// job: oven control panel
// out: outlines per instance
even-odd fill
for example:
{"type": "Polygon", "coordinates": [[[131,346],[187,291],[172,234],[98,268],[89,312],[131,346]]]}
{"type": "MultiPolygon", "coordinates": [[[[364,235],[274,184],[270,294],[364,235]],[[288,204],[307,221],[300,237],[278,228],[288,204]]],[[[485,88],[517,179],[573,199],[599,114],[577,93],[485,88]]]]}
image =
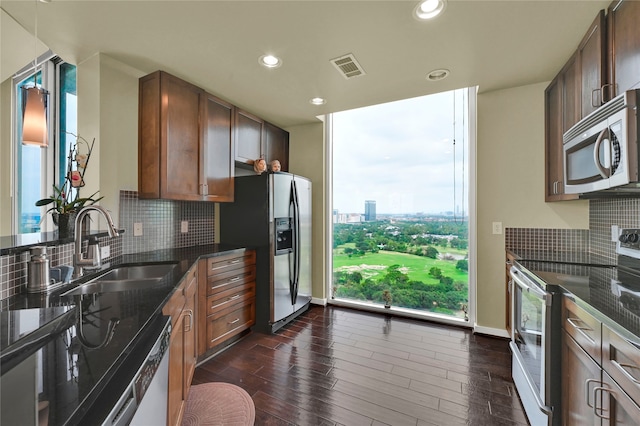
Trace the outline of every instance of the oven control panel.
{"type": "Polygon", "coordinates": [[[618,238],[617,248],[616,253],[623,254],[637,258],[640,258],[640,229],[634,228],[628,229],[621,229],[620,234],[618,238]]]}

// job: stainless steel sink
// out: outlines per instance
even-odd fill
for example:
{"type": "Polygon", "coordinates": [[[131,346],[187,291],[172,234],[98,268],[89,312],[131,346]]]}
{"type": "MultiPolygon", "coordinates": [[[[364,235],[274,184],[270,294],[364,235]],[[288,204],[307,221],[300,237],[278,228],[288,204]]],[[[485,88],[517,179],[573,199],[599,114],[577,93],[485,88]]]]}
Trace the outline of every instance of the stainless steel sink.
{"type": "Polygon", "coordinates": [[[100,281],[117,281],[124,280],[147,279],[157,278],[161,279],[169,273],[175,268],[176,264],[149,264],[147,265],[123,266],[115,268],[97,278],[100,281]]]}
{"type": "Polygon", "coordinates": [[[118,292],[144,289],[157,286],[163,283],[163,279],[175,268],[176,264],[150,264],[148,265],[122,266],[114,269],[92,280],[62,294],[62,296],[69,296],[102,293],[118,292]]]}

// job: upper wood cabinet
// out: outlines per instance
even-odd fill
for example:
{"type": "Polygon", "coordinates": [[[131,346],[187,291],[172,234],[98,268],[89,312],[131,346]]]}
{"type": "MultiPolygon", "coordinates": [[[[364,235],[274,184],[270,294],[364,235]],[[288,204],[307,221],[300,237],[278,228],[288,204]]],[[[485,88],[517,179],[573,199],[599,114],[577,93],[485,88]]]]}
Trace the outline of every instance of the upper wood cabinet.
{"type": "Polygon", "coordinates": [[[235,161],[241,163],[249,165],[253,165],[254,160],[263,157],[262,140],[264,123],[262,119],[239,109],[236,109],[236,140],[235,161]]]}
{"type": "Polygon", "coordinates": [[[578,198],[576,194],[564,194],[563,132],[578,120],[578,101],[575,89],[577,80],[576,75],[576,56],[575,54],[563,69],[550,84],[545,91],[545,201],[558,201],[578,198]]]}
{"type": "Polygon", "coordinates": [[[139,86],[139,198],[155,198],[200,201],[233,201],[233,177],[232,156],[234,140],[233,130],[233,107],[207,94],[200,88],[162,71],[157,71],[140,79],[139,86]]]}
{"type": "Polygon", "coordinates": [[[234,200],[234,161],[235,139],[234,132],[235,108],[230,104],[206,93],[206,123],[204,135],[205,140],[204,149],[204,168],[207,196],[211,201],[230,202],[234,200]]]}
{"type": "Polygon", "coordinates": [[[579,76],[580,80],[577,86],[580,99],[580,106],[578,120],[595,110],[607,100],[606,95],[606,90],[603,86],[607,78],[606,71],[606,22],[604,10],[601,10],[588,30],[580,44],[578,50],[577,55],[579,59],[579,76]]]}
{"type": "Polygon", "coordinates": [[[288,160],[289,156],[289,133],[286,131],[270,123],[264,122],[264,155],[268,165],[273,160],[280,160],[281,167],[281,171],[286,172],[289,170],[288,160]]]}
{"type": "Polygon", "coordinates": [[[140,79],[139,84],[139,170],[139,198],[161,198],[181,200],[200,200],[200,186],[203,182],[201,176],[201,149],[203,138],[201,123],[202,101],[203,90],[164,72],[158,71],[140,79]]]}
{"type": "Polygon", "coordinates": [[[608,82],[611,90],[606,91],[609,95],[608,100],[628,90],[640,87],[640,1],[623,1],[617,0],[612,3],[608,9],[607,19],[608,33],[608,48],[609,70],[608,82]]]}

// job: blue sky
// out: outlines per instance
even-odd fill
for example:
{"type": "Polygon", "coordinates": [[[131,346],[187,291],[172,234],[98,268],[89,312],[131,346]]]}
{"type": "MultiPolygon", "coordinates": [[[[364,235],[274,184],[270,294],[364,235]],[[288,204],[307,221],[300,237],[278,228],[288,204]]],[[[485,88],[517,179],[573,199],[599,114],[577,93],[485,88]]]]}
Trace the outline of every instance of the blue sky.
{"type": "Polygon", "coordinates": [[[468,119],[463,119],[463,107],[468,108],[466,90],[458,90],[342,112],[333,114],[333,208],[343,213],[364,213],[364,200],[375,200],[377,213],[437,213],[449,211],[467,212],[468,184],[468,158],[469,154],[467,133],[468,119]],[[455,128],[455,201],[454,196],[454,95],[456,115],[455,128]],[[463,179],[465,180],[463,200],[463,179]]]}

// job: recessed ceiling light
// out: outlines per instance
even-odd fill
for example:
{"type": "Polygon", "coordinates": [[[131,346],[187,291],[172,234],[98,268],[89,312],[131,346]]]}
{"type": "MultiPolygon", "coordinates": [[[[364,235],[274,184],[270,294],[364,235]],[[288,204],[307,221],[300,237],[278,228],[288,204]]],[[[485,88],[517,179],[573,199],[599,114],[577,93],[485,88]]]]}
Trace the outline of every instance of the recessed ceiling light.
{"type": "Polygon", "coordinates": [[[442,80],[448,77],[450,73],[451,72],[447,69],[437,69],[428,73],[427,77],[427,80],[432,81],[437,81],[442,80]]]}
{"type": "Polygon", "coordinates": [[[446,6],[446,0],[422,0],[416,7],[414,11],[414,15],[417,19],[421,20],[425,20],[434,18],[439,15],[445,10],[446,6]]]}
{"type": "Polygon", "coordinates": [[[279,58],[275,56],[271,55],[264,55],[259,58],[259,63],[264,66],[268,68],[276,68],[281,66],[283,61],[279,58]]]}
{"type": "Polygon", "coordinates": [[[312,98],[309,102],[314,105],[322,105],[326,103],[326,100],[322,98],[318,97],[314,97],[316,98],[312,98]]]}

